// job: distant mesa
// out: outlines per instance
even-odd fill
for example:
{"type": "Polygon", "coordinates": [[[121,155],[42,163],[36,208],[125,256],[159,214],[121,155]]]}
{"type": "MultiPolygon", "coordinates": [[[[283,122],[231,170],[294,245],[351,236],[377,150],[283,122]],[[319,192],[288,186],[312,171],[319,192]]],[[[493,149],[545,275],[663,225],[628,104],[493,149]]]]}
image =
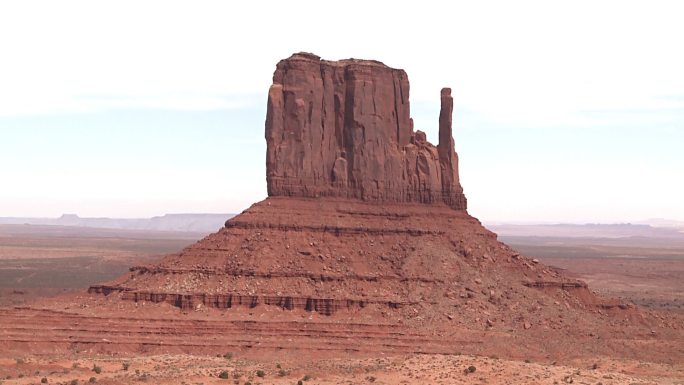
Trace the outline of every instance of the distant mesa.
{"type": "Polygon", "coordinates": [[[105,229],[128,230],[185,232],[200,233],[210,233],[223,225],[227,219],[232,218],[235,214],[170,214],[149,218],[87,218],[81,217],[76,214],[64,214],[57,218],[13,217],[0,217],[0,224],[19,224],[49,226],[64,226],[105,229]]]}
{"type": "Polygon", "coordinates": [[[442,88],[439,124],[439,145],[435,146],[427,142],[424,132],[414,130],[410,110],[408,77],[403,70],[391,68],[377,61],[351,59],[338,61],[326,61],[313,54],[298,53],[278,63],[269,92],[266,123],[267,159],[268,196],[312,197],[335,197],[359,199],[370,202],[403,202],[442,203],[458,210],[466,210],[466,200],[459,180],[457,156],[452,135],[452,116],[453,102],[450,89],[442,88]]]}

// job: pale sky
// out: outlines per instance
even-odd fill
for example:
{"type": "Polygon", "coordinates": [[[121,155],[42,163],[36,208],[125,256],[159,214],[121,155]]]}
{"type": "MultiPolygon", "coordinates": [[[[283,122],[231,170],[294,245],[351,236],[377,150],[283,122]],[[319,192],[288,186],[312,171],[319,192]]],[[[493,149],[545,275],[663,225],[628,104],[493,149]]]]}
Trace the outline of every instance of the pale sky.
{"type": "Polygon", "coordinates": [[[450,86],[455,100],[454,134],[461,161],[461,180],[470,204],[469,212],[484,221],[624,222],[656,217],[684,220],[684,48],[684,1],[349,1],[329,3],[317,1],[21,1],[0,2],[0,216],[58,216],[65,212],[88,216],[135,217],[184,212],[239,212],[266,196],[264,123],[267,92],[277,61],[303,50],[333,60],[353,57],[379,60],[409,73],[415,127],[427,132],[428,139],[436,143],[440,88],[450,86]]]}

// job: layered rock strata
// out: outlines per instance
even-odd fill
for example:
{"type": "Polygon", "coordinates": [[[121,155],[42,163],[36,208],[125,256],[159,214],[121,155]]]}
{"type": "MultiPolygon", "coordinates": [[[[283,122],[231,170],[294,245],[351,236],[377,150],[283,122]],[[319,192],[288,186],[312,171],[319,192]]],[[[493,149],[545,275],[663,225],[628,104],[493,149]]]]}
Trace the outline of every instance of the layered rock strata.
{"type": "MultiPolygon", "coordinates": [[[[225,228],[152,266],[133,267],[129,274],[112,283],[90,287],[90,293],[117,297],[125,301],[165,303],[184,309],[208,307],[221,309],[266,307],[333,315],[340,312],[397,313],[400,319],[412,319],[419,311],[432,316],[451,313],[455,307],[470,305],[502,319],[513,328],[521,322],[506,316],[510,310],[518,308],[521,299],[552,295],[576,307],[595,306],[598,302],[583,283],[566,277],[511,250],[466,212],[466,201],[460,185],[452,129],[453,102],[449,88],[442,89],[438,147],[427,142],[424,133],[413,130],[409,109],[409,86],[406,73],[374,61],[361,60],[325,61],[311,54],[296,54],[278,64],[269,93],[266,125],[268,198],[226,222],[225,228]],[[563,297],[574,292],[573,301],[563,297]]],[[[613,304],[600,302],[606,308],[613,304]]]]}
{"type": "Polygon", "coordinates": [[[459,181],[457,156],[452,135],[452,113],[453,103],[449,88],[442,89],[439,123],[439,143],[436,147],[427,142],[424,132],[414,130],[410,113],[408,77],[404,71],[391,68],[377,61],[359,60],[325,61],[314,55],[299,53],[278,63],[269,92],[266,123],[267,157],[267,183],[269,196],[316,197],[336,197],[358,199],[374,202],[403,202],[442,203],[459,210],[466,210],[466,199],[459,181]]]}

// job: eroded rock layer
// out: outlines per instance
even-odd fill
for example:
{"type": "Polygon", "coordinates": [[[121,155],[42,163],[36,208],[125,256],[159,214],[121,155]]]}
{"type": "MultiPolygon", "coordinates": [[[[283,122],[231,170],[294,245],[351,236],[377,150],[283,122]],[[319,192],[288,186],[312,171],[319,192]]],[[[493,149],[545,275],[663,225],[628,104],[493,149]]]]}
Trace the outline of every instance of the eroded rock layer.
{"type": "Polygon", "coordinates": [[[267,155],[267,179],[269,196],[316,197],[335,197],[359,199],[376,202],[402,202],[443,203],[455,209],[466,210],[466,200],[459,181],[457,156],[452,135],[452,113],[453,103],[449,88],[442,89],[439,123],[439,143],[436,147],[426,141],[424,132],[414,132],[409,105],[409,82],[405,71],[391,68],[377,61],[359,60],[325,61],[314,55],[299,53],[278,63],[269,92],[266,125],[267,155]]]}
{"type": "Polygon", "coordinates": [[[404,204],[377,204],[348,199],[270,197],[229,220],[224,228],[176,254],[167,256],[157,265],[132,267],[129,274],[110,284],[90,287],[91,294],[117,295],[119,299],[137,302],[167,303],[183,309],[194,309],[199,306],[222,309],[268,306],[289,310],[313,312],[329,316],[341,311],[356,311],[368,308],[384,311],[402,311],[416,307],[429,308],[429,312],[446,312],[464,301],[475,303],[486,302],[489,314],[504,313],[524,297],[537,297],[540,289],[550,289],[556,293],[573,293],[574,306],[612,308],[618,303],[596,300],[583,282],[565,277],[557,271],[526,258],[496,240],[496,236],[464,211],[452,210],[443,205],[404,204]]]}

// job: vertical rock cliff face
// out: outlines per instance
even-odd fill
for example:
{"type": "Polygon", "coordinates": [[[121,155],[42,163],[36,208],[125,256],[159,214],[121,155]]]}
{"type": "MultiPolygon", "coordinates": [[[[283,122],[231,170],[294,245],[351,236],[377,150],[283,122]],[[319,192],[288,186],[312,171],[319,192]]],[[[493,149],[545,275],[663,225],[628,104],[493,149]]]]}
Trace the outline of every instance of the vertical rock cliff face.
{"type": "Polygon", "coordinates": [[[267,179],[269,196],[318,197],[339,197],[381,202],[404,202],[443,203],[457,210],[466,210],[466,199],[459,181],[457,156],[452,135],[452,100],[449,89],[442,89],[439,125],[439,143],[437,147],[427,142],[424,132],[414,131],[409,106],[409,84],[407,75],[403,70],[393,69],[375,61],[349,59],[335,62],[322,60],[315,55],[300,53],[278,63],[269,92],[266,125],[267,155],[267,179]]]}

